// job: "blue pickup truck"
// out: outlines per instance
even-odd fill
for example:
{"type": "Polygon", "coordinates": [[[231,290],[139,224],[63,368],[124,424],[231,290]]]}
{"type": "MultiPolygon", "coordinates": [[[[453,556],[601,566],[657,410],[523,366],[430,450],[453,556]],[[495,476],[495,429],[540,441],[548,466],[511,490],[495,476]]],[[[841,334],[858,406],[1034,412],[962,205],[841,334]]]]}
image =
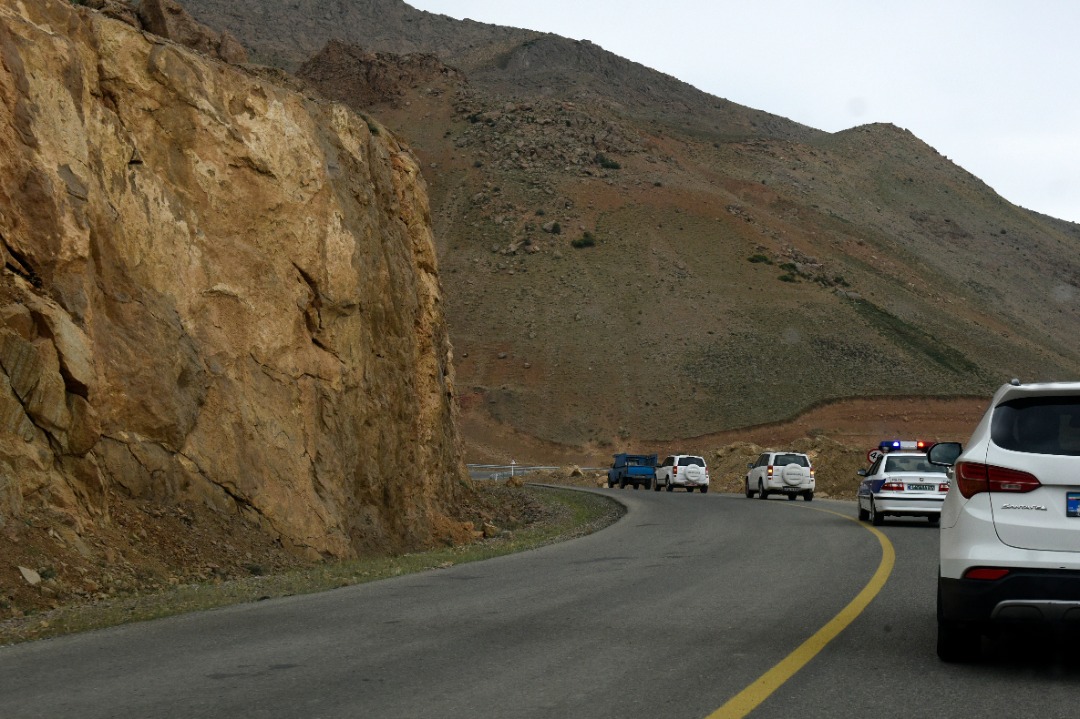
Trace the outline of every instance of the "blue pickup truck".
{"type": "Polygon", "coordinates": [[[629,483],[637,490],[641,485],[646,489],[650,489],[655,479],[655,470],[657,462],[657,455],[638,455],[622,453],[614,455],[614,461],[612,466],[608,471],[608,477],[607,488],[617,486],[624,489],[629,483]]]}

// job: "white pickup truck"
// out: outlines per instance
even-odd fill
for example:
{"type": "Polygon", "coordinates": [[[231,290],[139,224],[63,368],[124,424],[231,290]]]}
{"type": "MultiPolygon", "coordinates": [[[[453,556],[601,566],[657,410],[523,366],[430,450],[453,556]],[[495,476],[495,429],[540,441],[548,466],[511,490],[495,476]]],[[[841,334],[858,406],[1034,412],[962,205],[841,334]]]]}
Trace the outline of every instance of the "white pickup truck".
{"type": "Polygon", "coordinates": [[[707,493],[709,485],[709,475],[705,460],[701,456],[687,455],[672,455],[665,458],[662,464],[656,468],[656,476],[653,484],[654,490],[659,491],[662,484],[670,492],[676,487],[684,487],[688,492],[692,492],[696,487],[701,493],[707,493]]]}

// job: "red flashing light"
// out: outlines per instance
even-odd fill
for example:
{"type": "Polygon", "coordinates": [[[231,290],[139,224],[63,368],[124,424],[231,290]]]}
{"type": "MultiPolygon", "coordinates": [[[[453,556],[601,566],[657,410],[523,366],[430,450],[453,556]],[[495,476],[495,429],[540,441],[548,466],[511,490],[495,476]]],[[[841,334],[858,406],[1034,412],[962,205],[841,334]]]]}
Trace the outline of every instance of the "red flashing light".
{"type": "Polygon", "coordinates": [[[1009,569],[1002,568],[982,567],[977,567],[966,570],[962,578],[968,579],[988,581],[996,581],[1006,576],[1010,573],[1009,569]]]}

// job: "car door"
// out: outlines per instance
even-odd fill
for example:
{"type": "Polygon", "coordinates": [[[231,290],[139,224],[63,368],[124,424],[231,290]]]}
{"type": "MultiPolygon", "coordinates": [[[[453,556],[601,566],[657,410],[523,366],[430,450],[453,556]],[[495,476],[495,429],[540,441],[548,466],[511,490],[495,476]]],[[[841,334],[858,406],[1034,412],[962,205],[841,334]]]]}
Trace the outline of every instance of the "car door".
{"type": "Polygon", "coordinates": [[[882,479],[878,476],[882,463],[887,456],[886,454],[878,458],[865,473],[857,493],[859,506],[869,509],[870,501],[875,490],[875,482],[878,487],[882,484],[882,479]]]}
{"type": "Polygon", "coordinates": [[[766,465],[768,457],[768,454],[762,453],[748,473],[748,481],[751,491],[757,491],[758,487],[758,483],[762,478],[762,467],[766,465]]]}
{"type": "Polygon", "coordinates": [[[667,456],[664,460],[657,472],[657,479],[663,481],[666,486],[671,480],[671,469],[674,462],[674,456],[667,456]]]}

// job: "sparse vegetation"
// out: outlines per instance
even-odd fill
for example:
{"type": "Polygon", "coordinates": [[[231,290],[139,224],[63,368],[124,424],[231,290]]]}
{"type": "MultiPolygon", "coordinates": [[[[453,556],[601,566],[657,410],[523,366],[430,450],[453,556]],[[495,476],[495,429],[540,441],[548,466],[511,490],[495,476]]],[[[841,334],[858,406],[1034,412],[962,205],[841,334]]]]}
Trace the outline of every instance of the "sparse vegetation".
{"type": "Polygon", "coordinates": [[[770,265],[774,264],[772,260],[766,255],[758,253],[760,254],[755,254],[749,257],[748,260],[751,263],[757,263],[770,265]]]}
{"type": "Polygon", "coordinates": [[[857,310],[862,316],[898,345],[918,356],[925,356],[944,368],[956,374],[979,375],[979,367],[955,349],[910,323],[867,301],[863,300],[854,303],[857,310]]]}
{"type": "Polygon", "coordinates": [[[571,243],[572,247],[579,249],[595,246],[596,242],[595,238],[590,231],[586,231],[580,238],[574,239],[571,243]]]}
{"type": "Polygon", "coordinates": [[[594,162],[602,168],[616,170],[621,169],[620,163],[609,158],[604,153],[597,153],[594,158],[594,162]]]}

